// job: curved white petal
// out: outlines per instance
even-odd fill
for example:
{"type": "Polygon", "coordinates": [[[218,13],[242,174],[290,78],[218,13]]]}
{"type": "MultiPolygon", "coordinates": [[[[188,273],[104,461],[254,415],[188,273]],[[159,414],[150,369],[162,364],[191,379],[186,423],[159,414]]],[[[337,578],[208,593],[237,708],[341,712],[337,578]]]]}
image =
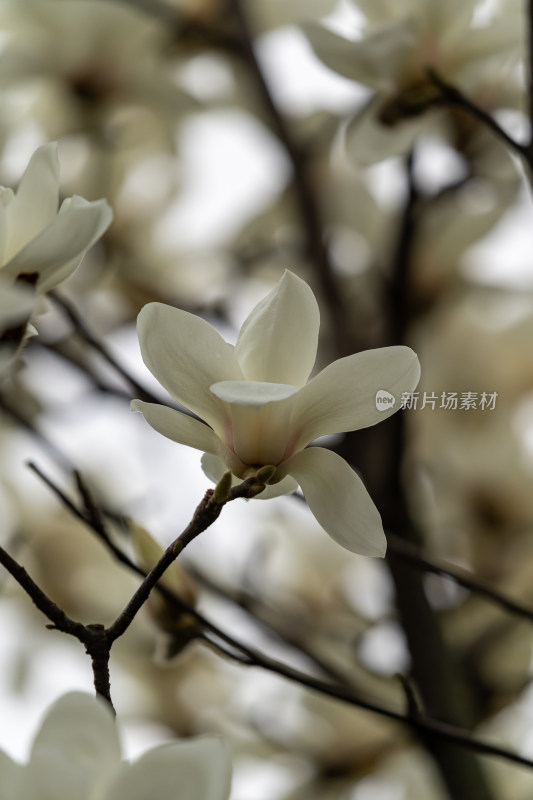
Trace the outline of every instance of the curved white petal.
{"type": "Polygon", "coordinates": [[[130,406],[132,411],[140,411],[149,425],[162,435],[178,443],[209,453],[218,453],[221,442],[211,428],[207,425],[177,410],[161,404],[150,403],[139,400],[133,400],[130,406]]]}
{"type": "Polygon", "coordinates": [[[150,426],[159,433],[173,441],[223,458],[227,465],[226,469],[238,472],[245,470],[245,466],[229,448],[218,437],[209,426],[177,410],[158,404],[149,403],[139,400],[133,400],[130,406],[132,411],[140,411],[150,426]]]}
{"type": "Polygon", "coordinates": [[[355,164],[362,166],[368,166],[392,157],[402,155],[408,152],[428,124],[427,115],[423,115],[398,121],[395,125],[387,126],[380,122],[379,115],[387,96],[381,93],[368,104],[366,108],[350,121],[345,131],[346,151],[355,164]]]}
{"type": "Polygon", "coordinates": [[[264,490],[260,494],[256,495],[254,499],[266,500],[294,493],[298,488],[298,482],[290,475],[286,475],[283,479],[276,483],[266,486],[264,490]]]}
{"type": "Polygon", "coordinates": [[[83,786],[89,787],[104,776],[117,768],[120,761],[120,746],[114,719],[110,709],[104,702],[92,696],[77,692],[73,692],[60,697],[50,708],[33,743],[29,765],[26,769],[31,781],[40,777],[52,787],[56,781],[58,790],[56,795],[52,793],[43,797],[60,800],[67,796],[75,798],[88,796],[82,791],[83,786]],[[72,795],[67,795],[65,786],[61,786],[61,773],[72,789],[72,795]]]}
{"type": "Polygon", "coordinates": [[[9,229],[5,256],[6,260],[17,252],[47,226],[57,213],[59,201],[59,164],[56,143],[51,143],[37,149],[30,160],[14,197],[7,209],[7,218],[9,229]]]}
{"type": "Polygon", "coordinates": [[[322,435],[358,430],[375,424],[387,418],[399,408],[402,393],[414,391],[420,377],[420,366],[417,356],[410,348],[403,346],[392,346],[363,352],[340,359],[329,365],[310,381],[294,398],[292,427],[299,432],[298,444],[300,448],[322,435]],[[382,390],[393,395],[395,401],[384,407],[376,405],[376,394],[382,390]]]}
{"type": "Polygon", "coordinates": [[[179,402],[205,420],[222,436],[224,428],[224,412],[222,403],[209,389],[216,382],[230,380],[242,380],[242,374],[234,354],[234,348],[225,341],[212,326],[202,319],[190,313],[159,303],[150,303],[143,308],[138,317],[137,327],[142,356],[147,367],[168,392],[179,402]]]}
{"type": "Polygon", "coordinates": [[[248,407],[259,408],[271,402],[278,402],[287,399],[299,391],[301,387],[282,384],[254,381],[224,381],[213,384],[210,389],[217,397],[226,402],[248,407]]]}
{"type": "Polygon", "coordinates": [[[322,26],[311,23],[301,23],[301,28],[318,58],[329,68],[345,77],[375,89],[390,89],[393,84],[398,68],[416,42],[415,33],[409,19],[381,26],[361,40],[351,41],[322,26]]]}
{"type": "Polygon", "coordinates": [[[68,796],[68,800],[93,800],[95,785],[100,782],[101,776],[97,774],[88,775],[81,770],[78,765],[60,752],[56,747],[52,748],[43,747],[27,766],[23,770],[19,783],[17,800],[65,800],[68,796]]]}
{"type": "Polygon", "coordinates": [[[2,269],[13,277],[25,273],[39,273],[40,277],[39,288],[44,291],[58,282],[57,274],[66,263],[73,262],[69,271],[73,270],[85,252],[96,240],[110,224],[112,219],[112,211],[105,200],[89,202],[77,197],[73,197],[63,203],[59,213],[41,232],[7,262],[2,269]]]}
{"type": "MultiPolygon", "coordinates": [[[[204,473],[215,485],[229,469],[228,465],[217,455],[207,452],[201,457],[201,465],[204,473]]],[[[232,474],[232,487],[241,484],[243,480],[232,474]]]]}
{"type": "Polygon", "coordinates": [[[384,557],[386,550],[386,541],[380,516],[362,481],[345,460],[331,451],[317,447],[311,447],[298,453],[280,467],[280,473],[284,472],[296,479],[302,489],[310,509],[324,530],[341,546],[352,552],[367,556],[384,557]]]}
{"type": "Polygon", "coordinates": [[[235,354],[246,380],[283,384],[302,385],[306,382],[315,362],[317,348],[320,317],[317,302],[310,287],[293,273],[287,270],[274,288],[252,311],[242,326],[235,349],[235,354]]]}
{"type": "Polygon", "coordinates": [[[175,744],[165,745],[151,750],[131,765],[124,765],[117,777],[113,780],[101,800],[170,800],[174,798],[181,800],[228,800],[231,786],[231,766],[228,751],[222,740],[214,737],[205,737],[175,744]]]}
{"type": "MultiPolygon", "coordinates": [[[[290,475],[286,475],[282,480],[277,483],[267,486],[260,494],[256,495],[254,499],[271,499],[276,497],[294,493],[298,487],[298,483],[290,475]]],[[[206,453],[202,458],[201,462],[202,468],[207,477],[215,483],[219,481],[228,468],[222,459],[216,456],[206,453]]],[[[232,486],[240,485],[243,481],[232,474],[232,486]]]]}

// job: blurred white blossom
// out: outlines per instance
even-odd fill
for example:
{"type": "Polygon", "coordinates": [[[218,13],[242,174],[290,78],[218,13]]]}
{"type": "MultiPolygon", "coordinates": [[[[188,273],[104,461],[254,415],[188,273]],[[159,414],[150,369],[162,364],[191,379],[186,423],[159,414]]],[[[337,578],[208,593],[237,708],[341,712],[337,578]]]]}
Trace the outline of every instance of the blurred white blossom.
{"type": "Polygon", "coordinates": [[[0,348],[4,365],[6,360],[23,340],[27,332],[27,324],[35,308],[35,299],[66,278],[75,270],[87,250],[101,237],[112,221],[112,211],[105,200],[89,202],[78,196],[65,199],[58,210],[59,196],[59,166],[56,143],[41,146],[32,156],[16,192],[10,188],[0,187],[0,348]]]}
{"type": "Polygon", "coordinates": [[[33,743],[28,765],[19,765],[0,750],[0,795],[3,800],[134,800],[172,800],[179,794],[180,800],[227,800],[230,792],[231,768],[228,754],[222,741],[214,736],[155,747],[132,763],[122,761],[118,732],[111,710],[103,701],[82,693],[72,692],[61,697],[49,708],[33,743]]]}
{"type": "Polygon", "coordinates": [[[481,27],[473,24],[478,1],[404,0],[397,2],[359,0],[354,6],[364,13],[367,23],[359,40],[349,40],[327,28],[313,23],[304,23],[302,27],[315,53],[330,69],[373,90],[375,97],[366,109],[352,120],[347,131],[347,145],[354,158],[362,163],[370,163],[407,152],[428,123],[427,117],[422,114],[439,96],[439,90],[428,73],[430,69],[474,98],[478,92],[491,109],[491,95],[496,93],[500,108],[513,106],[516,101],[514,69],[520,56],[520,17],[517,6],[505,7],[491,23],[481,27]],[[508,100],[501,90],[502,85],[510,84],[508,100]]]}

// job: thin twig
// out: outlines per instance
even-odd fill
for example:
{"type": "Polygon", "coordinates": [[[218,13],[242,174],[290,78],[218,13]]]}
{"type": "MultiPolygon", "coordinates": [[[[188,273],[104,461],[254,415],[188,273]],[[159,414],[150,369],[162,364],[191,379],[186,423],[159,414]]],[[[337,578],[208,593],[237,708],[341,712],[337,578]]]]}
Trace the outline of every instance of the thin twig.
{"type": "Polygon", "coordinates": [[[478,738],[474,735],[453,725],[436,720],[418,711],[414,714],[407,714],[393,710],[358,696],[351,690],[344,687],[334,686],[324,681],[310,676],[269,657],[252,648],[247,647],[245,652],[239,653],[220,645],[210,637],[206,637],[213,647],[226,657],[244,666],[259,667],[334,699],[340,700],[350,705],[364,709],[404,724],[419,732],[432,735],[453,744],[459,745],[470,751],[483,755],[498,757],[529,768],[533,768],[533,761],[518,754],[478,738]]]}
{"type": "Polygon", "coordinates": [[[85,625],[71,618],[45,594],[21,565],[0,546],[0,562],[26,593],[35,605],[47,618],[50,622],[49,628],[60,631],[75,638],[83,644],[91,659],[95,689],[97,694],[101,696],[113,707],[110,691],[109,670],[110,643],[103,625],[85,625]]]}
{"type": "Polygon", "coordinates": [[[471,592],[481,596],[510,613],[533,622],[533,609],[511,598],[500,591],[494,589],[484,582],[458,567],[440,563],[421,554],[418,547],[388,531],[387,538],[389,550],[416,569],[449,578],[457,584],[471,592]]]}
{"type": "Polygon", "coordinates": [[[196,509],[191,521],[182,533],[170,544],[154,567],[146,576],[122,612],[108,630],[109,640],[114,641],[125,632],[137,614],[148,598],[152,590],[167,569],[191,541],[213,524],[220,514],[222,509],[226,503],[238,498],[245,498],[254,496],[259,488],[256,479],[252,477],[230,490],[224,499],[217,501],[216,490],[209,489],[196,509]]]}
{"type": "MultiPolygon", "coordinates": [[[[291,617],[291,613],[285,609],[275,611],[276,623],[266,619],[257,598],[250,593],[241,590],[233,592],[202,572],[193,567],[188,566],[188,570],[194,580],[198,581],[210,591],[236,606],[244,612],[269,635],[290,648],[304,658],[321,672],[340,685],[349,685],[346,676],[320,655],[314,652],[302,642],[301,620],[293,618],[292,633],[288,631],[287,623],[291,617]]],[[[274,616],[273,609],[270,614],[274,616]]]]}
{"type": "Polygon", "coordinates": [[[128,373],[128,372],[109,350],[106,345],[102,342],[91,332],[83,319],[72,303],[64,298],[55,291],[50,291],[49,295],[54,302],[67,317],[72,324],[77,334],[93,349],[100,354],[115,371],[134,389],[136,396],[143,400],[156,403],[160,402],[158,398],[138,383],[136,379],[128,373]]]}
{"type": "Polygon", "coordinates": [[[501,127],[491,114],[485,111],[453,85],[447,83],[432,69],[428,67],[427,72],[430,79],[440,91],[442,95],[434,102],[435,106],[443,102],[454,105],[463,109],[473,116],[505,143],[510,149],[530,164],[530,155],[527,147],[518,142],[501,127]]]}

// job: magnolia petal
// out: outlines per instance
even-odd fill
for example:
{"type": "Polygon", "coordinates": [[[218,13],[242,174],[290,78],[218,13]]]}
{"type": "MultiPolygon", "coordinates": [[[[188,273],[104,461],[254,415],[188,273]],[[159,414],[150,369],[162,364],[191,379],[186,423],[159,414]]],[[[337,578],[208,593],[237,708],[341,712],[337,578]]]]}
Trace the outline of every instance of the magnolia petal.
{"type": "MultiPolygon", "coordinates": [[[[294,493],[298,487],[298,483],[290,475],[286,475],[282,480],[277,483],[267,486],[260,494],[256,495],[254,499],[272,499],[276,497],[294,493]]],[[[228,469],[228,466],[219,457],[206,453],[202,458],[201,462],[202,468],[207,477],[215,483],[217,483],[228,469]]],[[[232,486],[236,486],[242,483],[241,479],[232,474],[232,486]]]]}
{"type": "MultiPolygon", "coordinates": [[[[208,452],[207,452],[202,456],[201,463],[202,469],[204,473],[213,483],[217,484],[222,477],[229,469],[223,460],[218,456],[208,452]]],[[[236,475],[232,474],[232,487],[242,484],[242,479],[236,477],[236,475]]]]}
{"type": "Polygon", "coordinates": [[[310,508],[317,520],[327,533],[340,545],[350,551],[361,555],[383,557],[386,551],[386,542],[380,515],[361,480],[344,459],[331,451],[317,447],[311,447],[298,453],[280,467],[280,471],[291,475],[300,485],[310,508]]]}
{"type": "MultiPolygon", "coordinates": [[[[117,767],[120,761],[120,747],[115,722],[110,709],[103,701],[89,695],[77,692],[73,692],[60,697],[50,708],[33,743],[29,767],[34,764],[35,775],[46,772],[45,765],[50,761],[52,752],[57,755],[57,765],[65,775],[69,774],[73,785],[77,780],[75,773],[85,785],[90,785],[98,778],[117,767]]],[[[57,798],[71,796],[61,792],[63,788],[56,774],[58,786],[57,798]]],[[[53,781],[53,766],[50,762],[50,782],[53,781]]]]}
{"type": "Polygon", "coordinates": [[[388,158],[400,156],[409,151],[426,126],[426,115],[398,121],[394,126],[385,125],[379,121],[379,113],[386,99],[386,95],[380,93],[355,117],[349,123],[345,131],[346,152],[350,159],[355,163],[361,166],[368,166],[382,161],[388,158]]]}
{"type": "Polygon", "coordinates": [[[6,252],[6,260],[20,250],[43,229],[48,225],[57,213],[59,201],[59,165],[56,142],[39,147],[31,158],[21,180],[15,196],[7,209],[7,215],[9,228],[6,252]]]}
{"type": "Polygon", "coordinates": [[[207,425],[177,410],[161,404],[150,403],[136,399],[131,402],[130,407],[132,411],[140,411],[149,425],[159,433],[175,442],[206,452],[219,453],[220,441],[212,429],[207,425]]]}
{"type": "Polygon", "coordinates": [[[287,270],[274,288],[252,311],[242,326],[235,349],[235,354],[246,380],[282,384],[303,385],[307,380],[315,362],[318,340],[320,317],[317,303],[311,288],[293,273],[287,270]]]}
{"type": "Polygon", "coordinates": [[[322,435],[352,431],[370,426],[382,421],[399,409],[402,393],[414,391],[420,377],[420,367],[418,357],[410,348],[403,346],[392,346],[363,352],[340,359],[329,365],[310,381],[294,398],[293,415],[293,427],[299,431],[298,447],[302,447],[322,435]],[[377,407],[376,395],[381,390],[393,395],[394,401],[384,407],[377,407]]]}
{"type": "Polygon", "coordinates": [[[259,494],[254,498],[263,500],[272,499],[281,496],[292,494],[298,489],[298,483],[291,475],[286,475],[283,479],[276,483],[266,486],[264,490],[259,494]]]}
{"type": "Polygon", "coordinates": [[[111,783],[103,795],[101,800],[168,800],[179,797],[179,800],[228,800],[231,786],[231,766],[228,751],[222,740],[215,737],[206,737],[158,747],[148,752],[131,765],[124,765],[118,775],[111,783]]]}
{"type": "Polygon", "coordinates": [[[31,798],[37,798],[44,800],[63,800],[67,797],[71,800],[92,800],[96,776],[88,776],[80,770],[77,764],[71,761],[55,748],[43,748],[21,772],[16,800],[24,800],[31,798]]]}
{"type": "Polygon", "coordinates": [[[300,386],[254,381],[224,381],[213,384],[210,388],[211,392],[225,402],[232,403],[243,406],[259,408],[271,402],[278,402],[286,399],[300,391],[300,386]]]}
{"type": "Polygon", "coordinates": [[[72,262],[70,272],[73,270],[85,252],[102,234],[112,221],[112,211],[105,200],[90,202],[78,197],[73,197],[65,201],[56,217],[33,239],[1,269],[14,278],[19,274],[30,273],[39,273],[40,279],[39,288],[45,290],[57,282],[57,273],[67,262],[72,262]]]}
{"type": "Polygon", "coordinates": [[[301,28],[318,58],[329,68],[347,78],[375,89],[392,89],[398,68],[416,42],[415,34],[412,23],[408,20],[383,25],[363,39],[355,41],[349,40],[320,25],[309,23],[301,23],[301,28]]]}
{"type": "Polygon", "coordinates": [[[214,328],[201,318],[187,312],[159,303],[150,303],[143,308],[138,317],[138,333],[142,356],[147,367],[168,392],[180,403],[208,422],[220,436],[224,433],[224,412],[222,403],[209,389],[213,384],[225,380],[242,380],[242,374],[235,357],[233,347],[226,342],[214,328]]]}

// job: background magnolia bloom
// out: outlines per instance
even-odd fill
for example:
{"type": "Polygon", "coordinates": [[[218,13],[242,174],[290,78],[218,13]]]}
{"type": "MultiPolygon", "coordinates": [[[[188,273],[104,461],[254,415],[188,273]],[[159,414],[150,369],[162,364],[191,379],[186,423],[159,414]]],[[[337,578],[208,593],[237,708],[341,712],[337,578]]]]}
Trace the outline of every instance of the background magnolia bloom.
{"type": "Polygon", "coordinates": [[[389,347],[360,353],[335,361],[308,382],[316,357],[319,327],[319,308],[309,285],[287,270],[276,286],[253,310],[243,324],[235,347],[225,342],[215,329],[197,316],[159,303],[147,304],[138,316],[138,332],[142,355],[147,366],[169,393],[208,424],[165,406],[134,400],[131,409],[141,411],[151,426],[170,439],[205,451],[204,470],[214,481],[228,469],[242,480],[262,466],[271,465],[277,469],[260,497],[267,498],[294,492],[299,484],[316,519],[335,541],[350,550],[364,555],[383,556],[387,547],[380,516],[360,479],[344,459],[327,449],[306,446],[323,435],[355,430],[375,424],[397,410],[401,393],[414,390],[421,373],[416,353],[406,347],[389,347]],[[376,393],[381,389],[393,395],[396,401],[383,411],[376,408],[376,393]]]}
{"type": "Polygon", "coordinates": [[[302,29],[317,57],[330,69],[375,91],[375,97],[365,110],[351,121],[346,132],[347,151],[356,162],[368,164],[408,152],[421,134],[431,129],[442,129],[442,118],[422,115],[439,96],[439,90],[428,74],[428,67],[436,71],[442,79],[459,87],[489,111],[510,107],[509,98],[516,93],[516,65],[519,58],[520,18],[517,5],[504,4],[488,25],[475,24],[476,12],[482,4],[476,0],[448,0],[403,0],[399,2],[381,2],[358,0],[352,5],[367,18],[361,38],[350,40],[319,24],[304,21],[302,29]],[[498,91],[503,83],[508,91],[498,91]]]}
{"type": "Polygon", "coordinates": [[[113,213],[105,200],[90,202],[77,196],[65,199],[58,211],[59,193],[59,166],[56,143],[41,146],[33,155],[15,193],[11,188],[0,187],[0,375],[13,363],[13,358],[28,334],[28,322],[35,311],[37,298],[66,278],[76,269],[84,255],[111,224],[113,213]]]}
{"type": "Polygon", "coordinates": [[[228,754],[222,741],[214,736],[155,747],[132,763],[121,761],[121,749],[116,724],[110,709],[105,702],[86,694],[73,692],[61,697],[49,708],[33,743],[29,763],[21,766],[0,750],[0,796],[5,800],[104,800],[172,800],[178,796],[182,800],[228,800],[231,781],[231,767],[228,754]]]}
{"type": "Polygon", "coordinates": [[[71,274],[76,268],[86,252],[108,228],[112,220],[112,211],[105,200],[90,202],[76,196],[65,199],[58,211],[59,195],[59,166],[56,143],[50,143],[41,147],[33,154],[15,194],[11,188],[0,187],[0,278],[15,280],[21,276],[29,276],[39,293],[46,292],[71,274]]]}

